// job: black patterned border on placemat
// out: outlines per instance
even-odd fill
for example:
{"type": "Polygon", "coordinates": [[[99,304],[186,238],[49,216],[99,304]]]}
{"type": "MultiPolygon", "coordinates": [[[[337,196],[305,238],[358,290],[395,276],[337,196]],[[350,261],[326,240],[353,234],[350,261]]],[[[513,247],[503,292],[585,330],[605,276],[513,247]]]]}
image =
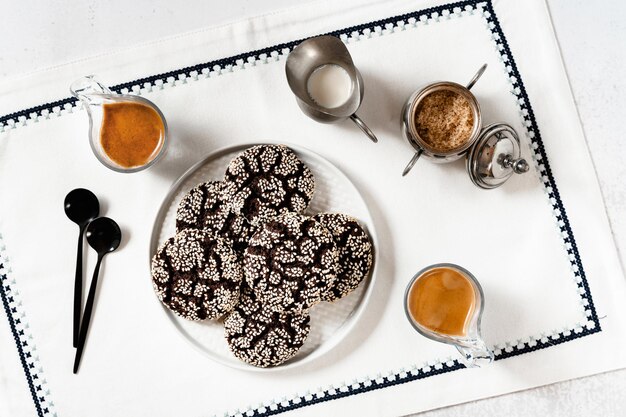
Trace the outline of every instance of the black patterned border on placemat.
{"type": "MultiPolygon", "coordinates": [[[[49,414],[52,404],[47,397],[49,393],[48,389],[46,388],[47,382],[41,375],[42,369],[39,363],[39,359],[36,355],[36,347],[32,345],[32,340],[27,333],[28,325],[24,321],[24,317],[18,309],[21,303],[16,297],[16,293],[9,282],[8,277],[6,273],[0,273],[0,299],[4,310],[7,316],[9,327],[17,348],[18,357],[22,368],[26,376],[27,385],[35,406],[35,411],[39,417],[49,414]]],[[[5,266],[0,259],[0,272],[4,270],[5,266]]],[[[0,246],[3,243],[0,237],[0,246]]]]}

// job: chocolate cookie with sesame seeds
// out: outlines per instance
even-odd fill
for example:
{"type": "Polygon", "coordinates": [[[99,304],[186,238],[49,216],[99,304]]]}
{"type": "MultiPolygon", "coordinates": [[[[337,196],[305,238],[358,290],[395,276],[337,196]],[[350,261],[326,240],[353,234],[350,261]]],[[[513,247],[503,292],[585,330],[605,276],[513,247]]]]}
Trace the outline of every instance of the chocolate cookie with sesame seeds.
{"type": "Polygon", "coordinates": [[[291,149],[284,145],[258,145],[250,148],[241,153],[230,162],[225,174],[224,200],[228,201],[230,206],[235,213],[243,216],[254,225],[259,225],[264,222],[283,213],[290,212],[302,213],[307,207],[313,195],[315,187],[314,177],[310,170],[296,155],[291,149]]]}
{"type": "Polygon", "coordinates": [[[299,313],[280,311],[274,309],[261,303],[247,286],[243,284],[240,302],[225,320],[225,337],[232,353],[239,359],[249,364],[259,367],[267,367],[276,366],[286,361],[295,355],[305,342],[310,330],[310,316],[306,313],[299,313]]]}
{"type": "Polygon", "coordinates": [[[339,259],[336,279],[328,291],[324,293],[322,297],[324,301],[335,301],[347,295],[358,287],[358,286],[369,273],[372,263],[372,254],[373,248],[369,236],[356,219],[348,215],[337,213],[321,213],[312,217],[330,231],[339,250],[339,259]]]}
{"type": "Polygon", "coordinates": [[[294,213],[286,213],[265,223],[251,239],[244,255],[244,274],[247,283],[261,302],[273,308],[301,312],[322,301],[322,297],[334,283],[338,266],[339,253],[331,233],[318,222],[309,217],[294,213]]]}
{"type": "Polygon", "coordinates": [[[208,181],[193,188],[184,196],[179,204],[176,215],[176,230],[180,231],[190,228],[206,230],[230,242],[237,253],[242,256],[250,238],[254,234],[255,228],[243,217],[232,212],[223,198],[224,182],[220,181],[208,181]]]}
{"type": "Polygon", "coordinates": [[[231,245],[223,239],[208,232],[195,229],[185,229],[165,242],[153,257],[151,267],[153,286],[157,296],[167,308],[185,319],[194,320],[217,319],[233,309],[239,298],[241,281],[243,277],[241,265],[231,245]]]}

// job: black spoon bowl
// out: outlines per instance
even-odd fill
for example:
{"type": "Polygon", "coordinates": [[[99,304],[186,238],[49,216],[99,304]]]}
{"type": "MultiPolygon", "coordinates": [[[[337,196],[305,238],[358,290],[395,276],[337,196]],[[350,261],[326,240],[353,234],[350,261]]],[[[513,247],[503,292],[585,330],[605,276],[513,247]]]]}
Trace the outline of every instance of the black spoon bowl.
{"type": "Polygon", "coordinates": [[[64,205],[65,212],[68,218],[79,226],[79,231],[77,255],[74,289],[73,328],[73,346],[76,347],[78,343],[82,297],[82,272],[83,236],[85,229],[89,223],[99,215],[100,204],[97,198],[90,190],[79,188],[69,192],[65,198],[64,205]]]}
{"type": "Polygon", "coordinates": [[[98,254],[98,258],[91,283],[80,329],[79,339],[73,368],[73,372],[77,373],[85,344],[94,304],[99,272],[102,261],[105,255],[114,251],[118,248],[121,242],[122,235],[119,227],[116,222],[109,218],[105,217],[101,217],[94,220],[88,225],[86,233],[87,240],[89,244],[98,254]]]}
{"type": "Polygon", "coordinates": [[[119,246],[121,242],[121,231],[117,223],[112,219],[105,217],[100,217],[91,222],[87,228],[86,237],[89,244],[98,254],[101,257],[108,253],[115,251],[119,246]]]}

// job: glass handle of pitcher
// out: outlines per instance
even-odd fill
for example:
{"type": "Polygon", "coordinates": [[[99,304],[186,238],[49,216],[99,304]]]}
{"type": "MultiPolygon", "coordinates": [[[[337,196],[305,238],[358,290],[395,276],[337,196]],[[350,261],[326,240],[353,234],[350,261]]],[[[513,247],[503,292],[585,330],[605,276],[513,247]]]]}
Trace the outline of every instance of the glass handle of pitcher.
{"type": "Polygon", "coordinates": [[[494,354],[486,345],[484,341],[479,338],[468,343],[464,343],[463,345],[456,345],[457,350],[461,353],[462,357],[461,361],[467,368],[480,367],[489,364],[494,360],[494,354]]]}
{"type": "Polygon", "coordinates": [[[94,100],[99,101],[103,96],[112,95],[113,93],[110,89],[95,79],[93,75],[88,75],[73,82],[70,87],[70,92],[74,96],[87,104],[91,104],[94,100]]]}

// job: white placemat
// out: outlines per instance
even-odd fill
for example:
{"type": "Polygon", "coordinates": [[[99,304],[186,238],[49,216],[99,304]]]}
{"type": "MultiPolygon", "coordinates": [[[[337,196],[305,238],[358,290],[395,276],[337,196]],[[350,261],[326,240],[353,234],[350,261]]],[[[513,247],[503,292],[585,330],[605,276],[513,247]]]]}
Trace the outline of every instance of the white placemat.
{"type": "MultiPolygon", "coordinates": [[[[0,84],[0,114],[18,113],[0,119],[0,168],[1,298],[6,314],[0,332],[0,381],[0,415],[211,415],[229,411],[260,415],[296,410],[309,415],[348,413],[363,415],[402,414],[489,396],[625,366],[625,287],[593,170],[543,1],[495,1],[454,3],[393,1],[373,4],[320,2],[279,13],[128,49],[0,84]],[[371,305],[353,333],[336,349],[316,363],[294,370],[265,375],[235,371],[209,361],[185,344],[165,320],[151,288],[146,260],[153,217],[173,181],[206,153],[229,144],[262,141],[266,138],[296,143],[316,151],[340,167],[364,194],[380,237],[380,274],[371,305]],[[413,90],[431,81],[445,79],[465,83],[484,61],[490,67],[475,89],[487,122],[506,121],[522,133],[526,157],[535,161],[533,173],[512,179],[500,189],[488,192],[474,188],[460,163],[444,166],[421,161],[407,179],[399,175],[412,150],[400,135],[399,116],[403,102],[413,90]],[[101,166],[89,152],[86,113],[65,100],[68,83],[86,73],[97,73],[106,83],[141,94],[156,102],[167,116],[173,141],[166,158],[148,171],[130,175],[116,174],[101,166]],[[443,261],[457,262],[472,271],[482,283],[487,300],[482,332],[499,360],[484,369],[461,369],[453,348],[423,339],[412,330],[401,309],[404,287],[415,271],[428,264],[443,261]],[[381,139],[378,145],[370,144],[352,125],[318,125],[300,113],[284,79],[284,56],[301,38],[331,31],[345,40],[365,80],[366,94],[360,114],[381,139]],[[106,260],[98,302],[79,376],[71,375],[71,305],[76,227],[65,218],[61,206],[66,191],[79,186],[90,188],[103,199],[103,214],[118,220],[127,239],[119,251],[106,260]]],[[[90,255],[86,268],[88,277],[95,260],[90,255]]]]}

